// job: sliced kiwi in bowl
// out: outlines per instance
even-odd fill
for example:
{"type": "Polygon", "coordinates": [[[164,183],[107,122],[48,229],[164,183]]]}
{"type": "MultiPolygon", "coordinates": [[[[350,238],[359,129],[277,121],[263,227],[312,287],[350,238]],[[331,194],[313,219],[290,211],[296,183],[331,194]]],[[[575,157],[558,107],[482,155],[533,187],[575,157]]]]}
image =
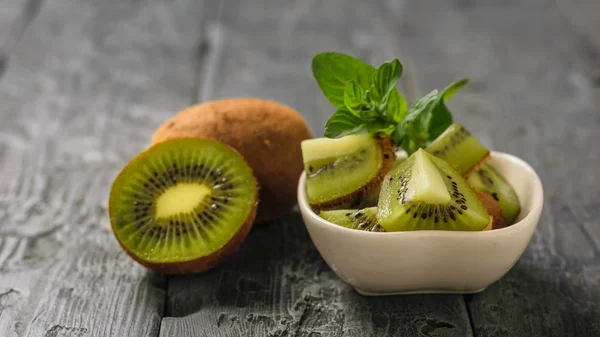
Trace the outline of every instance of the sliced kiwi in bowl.
{"type": "Polygon", "coordinates": [[[362,209],[350,209],[338,210],[320,211],[320,217],[328,221],[346,228],[375,232],[386,232],[377,220],[377,207],[370,207],[362,209]]]}
{"type": "Polygon", "coordinates": [[[512,224],[520,211],[520,203],[517,195],[512,187],[491,165],[486,163],[482,167],[467,175],[467,182],[474,188],[489,195],[498,202],[507,225],[512,224]]]}
{"type": "Polygon", "coordinates": [[[478,231],[483,229],[490,223],[491,219],[486,209],[473,190],[460,174],[447,163],[420,148],[406,160],[390,171],[384,180],[379,197],[378,210],[378,218],[381,225],[386,231],[437,230],[478,231]]]}
{"type": "Polygon", "coordinates": [[[213,140],[193,138],[181,138],[165,141],[153,146],[137,156],[121,171],[113,183],[109,198],[109,212],[112,229],[118,241],[126,253],[150,270],[169,274],[198,273],[214,267],[237,249],[245,238],[251,227],[255,217],[257,205],[257,183],[251,169],[237,152],[229,146],[213,140]]]}
{"type": "Polygon", "coordinates": [[[347,136],[338,139],[318,138],[303,141],[301,145],[306,176],[306,185],[308,202],[315,211],[355,207],[363,201],[376,200],[383,178],[393,165],[395,160],[395,146],[390,137],[382,138],[378,135],[360,134],[347,136]]]}
{"type": "Polygon", "coordinates": [[[451,125],[426,148],[428,152],[446,161],[462,175],[466,174],[480,167],[489,157],[490,151],[483,145],[466,129],[461,124],[455,123],[451,125]]]}

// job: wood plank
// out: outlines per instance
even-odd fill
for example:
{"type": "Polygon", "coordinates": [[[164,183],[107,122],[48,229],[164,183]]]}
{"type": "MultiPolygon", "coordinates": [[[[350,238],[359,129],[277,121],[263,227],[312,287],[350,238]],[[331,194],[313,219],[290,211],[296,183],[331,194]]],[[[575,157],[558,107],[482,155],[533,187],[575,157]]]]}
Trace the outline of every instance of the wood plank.
{"type": "Polygon", "coordinates": [[[11,53],[29,25],[37,15],[42,0],[4,0],[0,9],[0,79],[6,70],[8,61],[11,53]]]}
{"type": "MultiPolygon", "coordinates": [[[[465,305],[462,296],[405,296],[370,298],[358,295],[329,269],[311,243],[298,212],[292,212],[280,220],[255,229],[236,254],[222,266],[201,275],[169,278],[167,312],[161,327],[161,336],[384,336],[441,335],[472,336],[465,305]]],[[[295,107],[306,117],[316,135],[322,134],[325,121],[333,111],[321,94],[310,72],[310,60],[315,53],[327,50],[340,50],[365,58],[374,63],[393,58],[399,54],[398,47],[378,21],[380,13],[368,4],[357,1],[335,1],[319,2],[307,1],[287,2],[271,0],[267,1],[226,1],[220,20],[208,22],[207,39],[209,47],[202,74],[203,91],[198,95],[202,100],[247,95],[272,98],[295,107]]]]}
{"type": "Polygon", "coordinates": [[[193,69],[196,57],[201,3],[196,1],[148,1],[142,2],[57,0],[44,3],[40,13],[12,53],[8,69],[0,84],[0,173],[0,336],[157,336],[164,307],[166,282],[163,276],[149,274],[121,252],[110,230],[105,206],[110,184],[125,162],[148,144],[151,131],[168,115],[188,104],[194,86],[193,69]]]}
{"type": "Polygon", "coordinates": [[[597,11],[577,10],[578,31],[565,17],[574,13],[561,13],[561,6],[543,1],[481,1],[441,2],[429,1],[409,1],[403,9],[404,15],[395,12],[392,6],[385,7],[385,13],[401,16],[390,29],[404,45],[411,46],[406,52],[416,63],[421,87],[440,88],[454,79],[464,76],[472,77],[472,82],[450,102],[455,117],[496,150],[512,153],[530,162],[542,178],[545,190],[545,208],[538,228],[524,256],[506,276],[483,293],[467,298],[475,336],[600,336],[600,238],[597,167],[600,163],[600,151],[596,145],[600,140],[600,118],[597,112],[599,100],[593,78],[600,72],[600,65],[588,51],[595,49],[593,40],[582,40],[582,36],[598,38],[596,32],[584,29],[597,23],[597,11]]]}

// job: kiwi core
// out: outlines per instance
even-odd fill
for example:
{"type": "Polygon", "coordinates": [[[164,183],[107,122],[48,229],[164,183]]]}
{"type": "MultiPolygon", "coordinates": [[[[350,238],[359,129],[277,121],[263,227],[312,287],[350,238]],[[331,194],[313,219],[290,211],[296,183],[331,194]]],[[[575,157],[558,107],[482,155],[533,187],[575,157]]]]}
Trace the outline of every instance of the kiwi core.
{"type": "Polygon", "coordinates": [[[202,184],[190,183],[181,183],[170,187],[157,198],[156,205],[156,218],[168,218],[178,214],[191,212],[199,206],[203,200],[211,194],[212,189],[202,184]]]}

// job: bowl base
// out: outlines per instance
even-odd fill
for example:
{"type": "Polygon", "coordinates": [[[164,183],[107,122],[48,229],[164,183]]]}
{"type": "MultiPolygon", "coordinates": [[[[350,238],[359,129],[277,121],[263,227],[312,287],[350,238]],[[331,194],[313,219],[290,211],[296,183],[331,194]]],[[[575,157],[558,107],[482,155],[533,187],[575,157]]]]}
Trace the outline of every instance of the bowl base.
{"type": "Polygon", "coordinates": [[[354,288],[358,293],[364,296],[378,296],[401,295],[427,294],[470,294],[479,293],[485,290],[487,288],[483,288],[475,290],[444,290],[432,289],[412,290],[408,291],[386,292],[375,292],[365,291],[358,288],[354,288]]]}

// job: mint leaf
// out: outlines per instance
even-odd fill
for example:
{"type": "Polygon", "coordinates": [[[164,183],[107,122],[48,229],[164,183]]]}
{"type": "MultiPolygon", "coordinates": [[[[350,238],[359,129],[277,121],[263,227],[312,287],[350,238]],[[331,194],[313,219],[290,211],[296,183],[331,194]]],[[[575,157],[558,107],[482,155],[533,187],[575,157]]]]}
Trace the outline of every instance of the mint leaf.
{"type": "MultiPolygon", "coordinates": [[[[413,138],[422,133],[423,126],[427,115],[438,98],[438,91],[434,90],[416,101],[410,106],[408,115],[406,115],[402,122],[397,126],[397,137],[402,138],[406,137],[410,129],[413,138]]],[[[425,138],[421,136],[420,138],[425,138]]]]}
{"type": "Polygon", "coordinates": [[[429,131],[428,140],[433,141],[451,125],[453,120],[452,115],[448,108],[446,106],[444,102],[448,100],[468,83],[469,79],[465,78],[451,84],[445,88],[433,107],[432,107],[429,120],[428,120],[426,129],[429,131]]]}
{"type": "Polygon", "coordinates": [[[402,66],[400,62],[396,59],[392,60],[394,61],[384,63],[376,70],[371,81],[374,84],[377,97],[383,100],[384,97],[388,96],[390,92],[394,89],[401,76],[402,72],[402,66]]]}
{"type": "Polygon", "coordinates": [[[451,99],[452,95],[453,96],[468,83],[470,79],[468,78],[463,78],[463,79],[456,81],[452,83],[444,89],[442,93],[443,99],[443,100],[447,101],[451,99]]]}
{"type": "Polygon", "coordinates": [[[324,136],[330,138],[340,138],[347,135],[362,133],[368,130],[362,118],[343,108],[340,108],[330,117],[325,126],[325,131],[324,136]]]}
{"type": "Polygon", "coordinates": [[[445,101],[451,98],[457,92],[468,83],[468,79],[463,79],[450,84],[441,94],[434,90],[420,99],[416,101],[410,106],[408,115],[404,119],[397,127],[393,135],[394,140],[399,144],[402,144],[402,148],[409,154],[415,151],[420,147],[425,147],[427,143],[434,140],[452,124],[452,114],[445,105],[445,101]]]}
{"type": "Polygon", "coordinates": [[[351,80],[346,83],[345,87],[344,96],[344,104],[347,109],[351,112],[357,115],[360,115],[361,111],[373,109],[373,103],[368,100],[365,89],[358,84],[352,80],[351,80]]]}
{"type": "Polygon", "coordinates": [[[372,75],[375,71],[374,67],[361,61],[360,59],[339,53],[333,52],[327,52],[314,55],[312,62],[312,71],[315,78],[324,95],[331,104],[338,108],[344,107],[344,95],[345,85],[348,80],[352,80],[357,84],[365,88],[369,88],[372,75]]]}
{"type": "Polygon", "coordinates": [[[402,74],[403,68],[400,62],[396,58],[393,61],[382,64],[373,75],[372,82],[374,98],[377,104],[378,109],[386,119],[400,123],[404,118],[407,112],[407,107],[404,97],[397,91],[396,86],[402,74]]]}
{"type": "Polygon", "coordinates": [[[386,116],[390,119],[397,123],[401,123],[407,114],[408,110],[406,102],[403,96],[398,92],[396,88],[390,92],[387,103],[386,112],[386,116]]]}
{"type": "Polygon", "coordinates": [[[396,127],[396,125],[395,124],[391,124],[384,121],[371,121],[366,124],[366,128],[369,133],[374,134],[379,133],[383,133],[387,135],[391,135],[394,131],[396,127]]]}

